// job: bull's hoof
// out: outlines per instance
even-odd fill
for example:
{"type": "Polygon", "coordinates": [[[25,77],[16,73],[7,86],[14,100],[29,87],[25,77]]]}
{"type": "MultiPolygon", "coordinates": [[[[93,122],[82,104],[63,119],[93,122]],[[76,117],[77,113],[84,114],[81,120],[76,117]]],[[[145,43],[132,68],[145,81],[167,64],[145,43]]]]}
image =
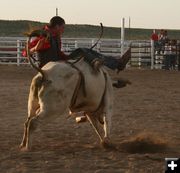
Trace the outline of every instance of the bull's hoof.
{"type": "Polygon", "coordinates": [[[25,147],[24,143],[21,143],[19,146],[20,149],[24,147],[25,147]]]}
{"type": "Polygon", "coordinates": [[[105,148],[109,148],[109,146],[110,146],[108,142],[102,141],[101,144],[102,147],[105,148]]]}
{"type": "Polygon", "coordinates": [[[30,150],[26,147],[22,147],[21,146],[20,151],[25,152],[29,151],[30,150]]]}
{"type": "Polygon", "coordinates": [[[76,117],[76,123],[80,123],[85,122],[87,121],[87,117],[85,116],[79,116],[81,117],[76,117]]]}
{"type": "Polygon", "coordinates": [[[113,84],[112,83],[113,87],[119,88],[122,88],[126,86],[127,84],[131,85],[132,83],[128,80],[120,79],[118,80],[114,83],[113,84]]]}
{"type": "Polygon", "coordinates": [[[29,148],[23,143],[22,142],[19,146],[20,151],[27,152],[25,151],[29,151],[29,148]]]}
{"type": "Polygon", "coordinates": [[[102,141],[101,142],[101,146],[106,149],[114,149],[114,147],[108,138],[106,138],[102,141]]]}

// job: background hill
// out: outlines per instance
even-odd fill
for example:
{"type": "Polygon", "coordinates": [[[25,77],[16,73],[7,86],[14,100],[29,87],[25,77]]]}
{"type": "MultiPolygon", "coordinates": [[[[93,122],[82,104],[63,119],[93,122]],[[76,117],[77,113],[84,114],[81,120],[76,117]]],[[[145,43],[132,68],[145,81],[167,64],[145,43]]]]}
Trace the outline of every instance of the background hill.
{"type": "MultiPolygon", "coordinates": [[[[12,20],[14,21],[6,20],[0,20],[0,36],[24,36],[23,32],[24,33],[30,30],[31,27],[41,27],[47,23],[36,22],[34,21],[20,20],[12,20]]],[[[80,37],[85,38],[94,38],[98,37],[100,26],[90,25],[75,25],[68,24],[66,27],[63,37],[74,38],[80,37]]],[[[130,28],[132,29],[126,28],[125,30],[126,36],[125,34],[126,39],[130,39],[133,40],[137,39],[141,40],[145,39],[149,39],[152,32],[152,29],[148,29],[130,28]]],[[[111,27],[104,27],[104,33],[103,38],[111,38],[120,39],[121,32],[121,28],[111,27]]],[[[168,30],[168,32],[169,38],[174,39],[180,39],[180,30],[168,30]]]]}

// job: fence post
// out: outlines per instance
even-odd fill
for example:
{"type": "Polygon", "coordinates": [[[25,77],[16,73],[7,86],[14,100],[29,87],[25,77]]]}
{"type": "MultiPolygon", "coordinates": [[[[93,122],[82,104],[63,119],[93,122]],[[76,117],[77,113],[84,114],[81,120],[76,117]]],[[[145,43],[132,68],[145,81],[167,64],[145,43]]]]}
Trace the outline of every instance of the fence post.
{"type": "Polygon", "coordinates": [[[75,46],[75,50],[76,49],[78,48],[78,44],[76,39],[74,42],[75,46]]]}
{"type": "Polygon", "coordinates": [[[91,46],[95,46],[94,45],[95,42],[93,38],[91,41],[91,46]]]}
{"type": "Polygon", "coordinates": [[[101,47],[101,43],[100,41],[97,45],[97,52],[100,52],[101,47]]]}
{"type": "Polygon", "coordinates": [[[154,54],[155,56],[154,47],[154,40],[151,40],[151,69],[154,69],[154,54]]]}
{"type": "Polygon", "coordinates": [[[141,67],[141,59],[142,61],[141,54],[141,43],[139,43],[139,55],[138,62],[139,70],[141,67]]]}
{"type": "Polygon", "coordinates": [[[124,30],[125,24],[125,20],[126,19],[122,18],[121,25],[121,57],[123,55],[124,51],[124,42],[125,28],[124,30]]]}
{"type": "Polygon", "coordinates": [[[20,64],[20,52],[21,54],[20,47],[20,40],[17,40],[17,66],[21,65],[20,64]]]}
{"type": "Polygon", "coordinates": [[[178,71],[180,71],[180,41],[178,44],[178,71]]]}

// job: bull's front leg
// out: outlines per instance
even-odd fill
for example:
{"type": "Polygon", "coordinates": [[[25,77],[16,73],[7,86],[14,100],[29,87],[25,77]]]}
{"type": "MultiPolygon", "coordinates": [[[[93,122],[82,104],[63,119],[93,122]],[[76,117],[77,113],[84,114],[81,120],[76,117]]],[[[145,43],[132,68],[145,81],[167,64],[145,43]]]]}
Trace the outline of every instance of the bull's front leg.
{"type": "Polygon", "coordinates": [[[26,146],[28,138],[28,133],[31,119],[37,115],[39,110],[39,105],[37,100],[29,100],[28,105],[28,117],[24,124],[24,132],[22,141],[20,145],[21,150],[26,150],[26,146]]]}
{"type": "Polygon", "coordinates": [[[103,146],[105,147],[109,147],[110,145],[110,122],[111,120],[109,116],[108,118],[109,115],[104,113],[103,119],[104,125],[103,124],[104,128],[103,126],[104,130],[104,137],[102,143],[103,146]]]}
{"type": "Polygon", "coordinates": [[[104,129],[104,133],[103,146],[108,147],[110,143],[110,135],[111,123],[111,119],[113,112],[113,91],[111,82],[109,76],[107,79],[107,84],[105,93],[104,98],[104,102],[103,115],[104,129]]]}
{"type": "Polygon", "coordinates": [[[49,121],[56,119],[56,117],[60,114],[52,114],[52,111],[44,110],[40,111],[39,111],[38,115],[34,117],[31,118],[28,122],[26,128],[27,126],[26,130],[25,141],[23,144],[22,150],[24,151],[28,151],[31,147],[32,141],[32,137],[34,130],[36,130],[38,128],[43,129],[44,126],[48,123],[49,123],[49,121]],[[49,116],[50,115],[52,116],[49,116]]]}
{"type": "Polygon", "coordinates": [[[27,151],[29,150],[30,136],[32,132],[36,127],[36,121],[37,117],[29,117],[25,123],[24,126],[24,133],[22,141],[20,147],[22,152],[23,151],[27,151]]]}
{"type": "Polygon", "coordinates": [[[24,124],[24,132],[22,141],[20,145],[21,150],[22,149],[26,146],[27,140],[27,135],[28,131],[27,133],[29,124],[31,118],[29,117],[28,117],[24,124]]]}
{"type": "Polygon", "coordinates": [[[40,112],[39,113],[37,116],[29,118],[25,124],[25,128],[23,140],[21,144],[21,150],[23,151],[27,151],[31,148],[32,138],[32,134],[35,129],[36,129],[39,124],[41,124],[44,118],[45,113],[44,112],[44,111],[40,112]]]}

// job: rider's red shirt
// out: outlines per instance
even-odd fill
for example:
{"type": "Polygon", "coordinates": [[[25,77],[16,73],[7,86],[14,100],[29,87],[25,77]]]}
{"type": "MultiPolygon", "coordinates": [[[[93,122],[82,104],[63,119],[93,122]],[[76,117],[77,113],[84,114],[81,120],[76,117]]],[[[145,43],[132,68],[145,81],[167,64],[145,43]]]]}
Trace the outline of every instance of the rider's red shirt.
{"type": "MultiPolygon", "coordinates": [[[[37,45],[37,42],[38,44],[39,40],[44,39],[44,36],[40,36],[38,37],[37,37],[31,40],[29,46],[30,49],[37,45]]],[[[68,58],[68,56],[64,54],[65,53],[61,51],[61,39],[59,39],[60,43],[59,42],[60,57],[61,60],[67,60],[68,58]]],[[[51,45],[50,44],[48,40],[46,41],[45,41],[43,45],[39,50],[40,51],[46,50],[46,49],[50,48],[51,45]]],[[[57,35],[50,30],[48,26],[45,26],[43,29],[48,32],[52,32],[51,33],[53,37],[57,37],[57,35]]],[[[27,53],[25,49],[22,53],[22,54],[25,58],[27,55],[27,53]]]]}

